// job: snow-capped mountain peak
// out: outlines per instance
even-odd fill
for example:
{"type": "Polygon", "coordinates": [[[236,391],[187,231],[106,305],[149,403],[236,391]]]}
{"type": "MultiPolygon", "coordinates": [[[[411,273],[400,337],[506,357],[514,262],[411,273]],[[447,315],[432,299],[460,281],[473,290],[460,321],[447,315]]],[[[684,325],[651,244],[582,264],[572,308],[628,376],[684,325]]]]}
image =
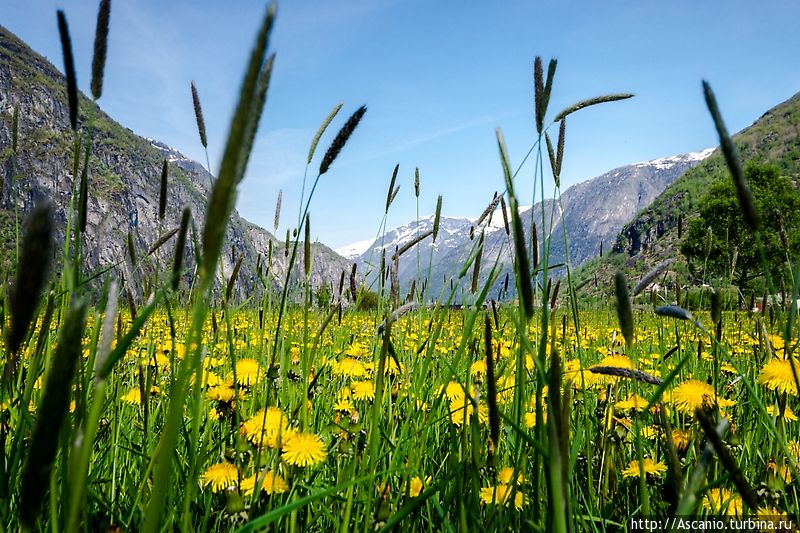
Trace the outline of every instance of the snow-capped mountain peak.
{"type": "Polygon", "coordinates": [[[354,259],[358,257],[368,250],[375,240],[371,238],[359,241],[335,249],[336,253],[348,259],[354,259]]]}
{"type": "Polygon", "coordinates": [[[659,158],[653,160],[636,163],[631,166],[639,167],[653,167],[659,170],[665,170],[679,164],[694,163],[699,162],[710,156],[716,148],[709,148],[696,152],[692,152],[685,154],[659,158]]]}

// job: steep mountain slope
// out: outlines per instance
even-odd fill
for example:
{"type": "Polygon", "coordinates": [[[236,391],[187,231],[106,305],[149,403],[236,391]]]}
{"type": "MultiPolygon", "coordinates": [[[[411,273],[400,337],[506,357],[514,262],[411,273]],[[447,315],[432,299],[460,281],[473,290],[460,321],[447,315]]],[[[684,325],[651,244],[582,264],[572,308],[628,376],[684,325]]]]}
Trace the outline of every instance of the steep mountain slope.
{"type": "MultiPolygon", "coordinates": [[[[85,239],[86,273],[115,263],[124,279],[134,282],[138,279],[127,253],[127,234],[131,233],[136,251],[141,257],[162,234],[178,225],[182,209],[188,206],[199,232],[205,216],[205,205],[213,178],[202,165],[186,158],[177,151],[159,142],[141,137],[115,122],[81,94],[79,127],[86,128],[88,114],[93,113],[92,149],[89,164],[89,204],[85,239]],[[169,163],[170,180],[165,220],[161,222],[157,218],[162,160],[166,158],[169,163]]],[[[42,201],[49,200],[54,204],[57,250],[62,250],[70,200],[75,184],[72,167],[73,135],[69,127],[67,99],[64,79],[55,67],[7,30],[0,27],[0,173],[3,179],[0,191],[0,243],[7,245],[11,242],[15,206],[23,214],[42,201]],[[12,116],[15,106],[19,114],[19,147],[16,159],[11,154],[12,116]]],[[[226,237],[228,242],[220,262],[223,272],[229,276],[238,257],[244,256],[237,289],[241,295],[250,294],[258,284],[255,278],[258,255],[265,257],[272,241],[274,262],[270,271],[276,284],[284,277],[286,266],[282,243],[264,230],[249,223],[233,212],[226,237]]],[[[341,271],[349,268],[349,263],[326,247],[315,245],[313,285],[337,282],[341,271]]],[[[174,244],[170,243],[159,252],[162,264],[170,260],[174,244]]],[[[187,255],[191,274],[193,253],[191,249],[187,255]]]]}
{"type": "MultiPolygon", "coordinates": [[[[568,188],[561,196],[561,209],[552,199],[521,210],[520,215],[527,232],[532,220],[537,224],[538,240],[542,242],[542,214],[544,213],[545,231],[552,231],[551,254],[550,265],[563,263],[566,257],[563,235],[566,226],[571,264],[577,266],[599,253],[601,242],[607,251],[613,244],[619,230],[641,210],[649,205],[669,184],[709,155],[710,149],[702,152],[670,157],[624,166],[568,188]]],[[[458,274],[480,236],[481,228],[474,228],[476,219],[443,217],[441,221],[439,236],[435,243],[429,238],[400,258],[398,272],[401,283],[407,288],[418,275],[417,253],[419,256],[420,278],[429,277],[429,295],[438,295],[443,287],[449,286],[449,279],[458,274]]],[[[378,271],[382,250],[385,249],[387,258],[397,249],[432,228],[434,217],[428,216],[389,231],[370,246],[356,260],[365,271],[378,271]]],[[[513,257],[510,241],[503,228],[502,214],[499,209],[493,215],[491,226],[484,228],[483,272],[485,276],[497,258],[503,270],[496,289],[503,283],[505,272],[511,273],[513,257]]]]}
{"type": "MultiPolygon", "coordinates": [[[[648,207],[637,214],[635,218],[622,229],[615,242],[613,253],[589,264],[578,273],[579,282],[589,279],[597,279],[598,293],[609,293],[613,272],[623,267],[635,273],[642,273],[666,258],[671,257],[677,259],[671,268],[680,272],[686,268],[680,250],[679,226],[687,227],[689,219],[695,215],[699,201],[710,184],[716,179],[731,179],[720,151],[715,150],[713,154],[672,184],[648,207]]],[[[766,112],[750,126],[738,133],[733,138],[743,160],[776,165],[782,174],[797,179],[800,175],[800,92],[766,112]]],[[[710,120],[707,116],[697,120],[710,120]]]]}
{"type": "MultiPolygon", "coordinates": [[[[614,248],[614,252],[622,252],[632,256],[650,247],[670,230],[677,227],[678,219],[693,214],[705,188],[715,179],[728,177],[723,157],[717,151],[700,165],[670,186],[649,206],[624,227],[614,248]]],[[[733,137],[742,159],[774,164],[785,174],[795,176],[800,170],[800,92],[786,101],[768,111],[753,124],[733,137]]]]}

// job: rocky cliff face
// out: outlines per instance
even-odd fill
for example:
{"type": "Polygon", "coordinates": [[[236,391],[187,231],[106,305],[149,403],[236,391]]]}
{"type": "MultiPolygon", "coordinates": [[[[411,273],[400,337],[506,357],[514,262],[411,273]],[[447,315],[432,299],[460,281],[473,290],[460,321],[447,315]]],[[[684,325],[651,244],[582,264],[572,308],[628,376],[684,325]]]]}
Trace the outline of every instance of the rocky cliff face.
{"type": "MultiPolygon", "coordinates": [[[[214,178],[202,165],[183,156],[177,151],[159,142],[138,136],[114,121],[89,100],[80,96],[79,127],[85,130],[92,114],[91,156],[89,160],[89,204],[84,245],[86,274],[95,272],[112,265],[141,294],[145,287],[137,287],[138,269],[157,268],[157,264],[170,265],[174,243],[170,242],[154,254],[151,263],[140,262],[134,267],[127,250],[128,233],[140,258],[161,235],[178,226],[183,208],[190,207],[196,232],[202,231],[206,201],[214,178]],[[166,215],[163,221],[157,220],[161,170],[164,158],[169,162],[169,183],[166,215]]],[[[55,208],[57,261],[61,256],[69,210],[77,182],[73,167],[74,135],[70,127],[64,77],[45,59],[34,52],[14,35],[0,26],[0,165],[3,184],[0,190],[0,242],[8,246],[13,235],[15,207],[23,215],[41,201],[51,201],[55,208]],[[12,114],[16,107],[19,115],[19,143],[16,157],[11,152],[12,114]]],[[[264,263],[271,241],[273,248],[270,284],[282,285],[287,267],[283,244],[266,231],[246,221],[234,211],[227,232],[227,245],[221,259],[222,272],[229,277],[239,256],[244,257],[237,286],[238,295],[249,297],[260,284],[256,278],[256,265],[264,263]]],[[[349,270],[350,264],[326,247],[315,244],[312,282],[315,287],[337,283],[342,270],[349,270]]],[[[190,237],[186,281],[191,281],[194,252],[190,237]]],[[[297,273],[302,272],[302,245],[298,266],[297,273]]]]}
{"type": "MultiPolygon", "coordinates": [[[[566,260],[564,233],[565,228],[569,244],[569,258],[572,266],[576,267],[599,254],[601,246],[607,251],[611,249],[620,230],[682,174],[708,157],[712,150],[670,157],[624,166],[568,188],[561,196],[561,205],[551,199],[520,211],[520,215],[527,235],[532,221],[537,224],[537,237],[541,247],[543,230],[552,236],[549,265],[563,264],[566,260]]],[[[511,279],[509,295],[513,294],[513,246],[503,227],[502,215],[499,209],[493,215],[491,224],[475,228],[476,220],[467,218],[442,218],[438,239],[434,244],[430,237],[400,258],[398,271],[401,282],[407,289],[413,280],[418,278],[417,257],[419,253],[419,277],[428,279],[428,295],[434,297],[450,288],[450,279],[457,275],[484,231],[484,246],[481,282],[485,280],[496,259],[501,272],[491,295],[497,297],[508,273],[511,279]]],[[[433,227],[433,216],[428,216],[387,232],[383,238],[377,240],[362,253],[353,256],[365,272],[379,269],[382,248],[386,250],[387,259],[398,248],[433,227]]],[[[461,282],[461,289],[469,288],[470,278],[468,274],[461,282]]],[[[559,276],[564,274],[563,268],[553,272],[559,276]]]]}

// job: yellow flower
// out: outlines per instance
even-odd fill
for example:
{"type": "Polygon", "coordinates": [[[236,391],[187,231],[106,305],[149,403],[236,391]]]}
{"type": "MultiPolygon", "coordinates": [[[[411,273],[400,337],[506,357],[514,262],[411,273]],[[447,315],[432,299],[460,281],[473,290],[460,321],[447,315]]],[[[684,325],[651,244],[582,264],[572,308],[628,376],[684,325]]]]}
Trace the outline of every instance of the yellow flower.
{"type": "Polygon", "coordinates": [[[249,358],[237,360],[236,367],[236,381],[241,385],[253,385],[259,382],[261,372],[259,364],[255,359],[249,358]]]}
{"type": "Polygon", "coordinates": [[[481,376],[486,374],[487,368],[487,364],[485,359],[480,359],[471,365],[470,370],[472,375],[477,376],[481,376]]]}
{"type": "Polygon", "coordinates": [[[200,486],[205,487],[210,486],[213,492],[219,492],[235,485],[237,478],[237,471],[236,467],[227,461],[223,461],[208,468],[202,475],[200,481],[200,486]]]}
{"type": "MultiPolygon", "coordinates": [[[[258,477],[264,476],[262,481],[261,490],[265,492],[269,495],[274,494],[279,494],[287,492],[289,488],[285,481],[273,471],[268,471],[265,473],[259,474],[258,477]]],[[[257,475],[255,474],[242,480],[241,487],[243,495],[248,495],[252,494],[255,486],[257,475]]]]}
{"type": "Polygon", "coordinates": [[[353,403],[351,402],[349,398],[342,398],[337,401],[334,406],[334,411],[348,412],[353,411],[354,407],[353,403]]]}
{"type": "Polygon", "coordinates": [[[347,349],[346,354],[355,357],[360,357],[364,356],[368,354],[368,352],[364,345],[358,342],[354,343],[347,349]]]}
{"type": "MultiPolygon", "coordinates": [[[[471,402],[462,398],[450,402],[450,415],[451,421],[454,425],[459,426],[463,424],[468,425],[472,419],[474,410],[472,402],[471,402]]],[[[478,417],[480,423],[486,423],[488,420],[488,406],[481,404],[478,409],[478,417]]]]}
{"type": "Polygon", "coordinates": [[[642,411],[648,406],[648,401],[641,397],[635,394],[633,394],[626,399],[619,401],[614,405],[615,409],[623,411],[634,410],[638,411],[642,411]]]}
{"type": "MultiPolygon", "coordinates": [[[[645,458],[641,464],[646,475],[652,475],[659,476],[666,471],[667,466],[660,462],[655,462],[650,458],[645,458]]],[[[640,463],[637,461],[631,461],[626,469],[625,468],[622,472],[624,478],[635,477],[639,477],[640,473],[640,463]]]]}
{"type": "Polygon", "coordinates": [[[332,371],[335,375],[353,377],[362,377],[366,375],[366,368],[360,361],[347,357],[338,362],[334,361],[332,364],[332,371]]]}
{"type": "Polygon", "coordinates": [[[426,484],[430,483],[431,479],[430,476],[427,476],[424,481],[418,476],[414,476],[409,482],[409,497],[417,497],[421,492],[426,484]]]}
{"type": "Polygon", "coordinates": [[[213,372],[209,371],[204,373],[205,379],[205,385],[210,387],[217,386],[223,384],[222,378],[213,372]]]}
{"type": "Polygon", "coordinates": [[[121,400],[133,405],[141,405],[141,396],[139,387],[134,387],[129,390],[126,394],[121,397],[121,400]]]}
{"type": "Polygon", "coordinates": [[[234,389],[225,385],[221,385],[217,386],[214,386],[208,389],[206,393],[206,399],[213,400],[226,403],[230,402],[234,399],[235,393],[234,389]]]}
{"type": "Polygon", "coordinates": [[[787,442],[787,451],[794,456],[796,461],[800,461],[800,443],[796,440],[792,440],[787,442]]]}
{"type": "MultiPolygon", "coordinates": [[[[593,365],[592,368],[596,366],[605,367],[607,366],[612,367],[630,369],[634,368],[632,360],[626,356],[618,354],[612,354],[602,359],[597,365],[593,365]]],[[[588,389],[591,379],[591,384],[601,385],[615,383],[621,378],[613,376],[594,374],[589,370],[583,371],[583,379],[588,389]]]]}
{"type": "Polygon", "coordinates": [[[462,385],[455,381],[449,382],[445,388],[445,394],[448,400],[452,402],[459,399],[463,400],[465,396],[465,391],[462,385]]]}
{"type": "MultiPolygon", "coordinates": [[[[509,484],[512,479],[514,468],[512,467],[504,467],[498,472],[497,477],[498,482],[502,484],[509,484]]],[[[517,480],[517,484],[523,483],[523,477],[521,473],[518,473],[517,480]]]]}
{"type": "Polygon", "coordinates": [[[352,388],[352,396],[357,400],[373,400],[375,396],[374,384],[370,381],[361,381],[353,383],[352,388]]]}
{"type": "Polygon", "coordinates": [[[788,465],[778,465],[774,459],[769,459],[767,466],[767,471],[772,473],[775,476],[780,479],[786,484],[790,484],[792,480],[791,471],[788,465]]]}
{"type": "MultiPolygon", "coordinates": [[[[798,420],[798,416],[793,412],[791,408],[787,405],[785,408],[783,415],[783,419],[787,421],[794,421],[798,420]]],[[[779,413],[777,408],[773,404],[766,407],[767,413],[772,416],[777,417],[779,413]]]]}
{"type": "Polygon", "coordinates": [[[673,442],[677,450],[684,450],[688,447],[689,443],[690,435],[689,431],[678,430],[674,430],[672,434],[673,442]]]}
{"type": "Polygon", "coordinates": [[[587,369],[582,369],[578,359],[573,359],[565,362],[563,379],[565,383],[568,381],[572,383],[573,390],[580,390],[592,388],[602,383],[603,376],[593,373],[587,369]]]}
{"type": "Polygon", "coordinates": [[[512,492],[515,492],[514,505],[517,510],[522,509],[524,502],[524,495],[518,490],[514,491],[513,487],[506,484],[499,484],[498,486],[482,488],[480,492],[480,496],[482,504],[499,504],[507,506],[510,502],[510,497],[512,492]]]}
{"type": "MultiPolygon", "coordinates": [[[[120,398],[121,400],[133,405],[141,405],[141,393],[139,387],[135,387],[130,389],[127,393],[120,398]]],[[[152,395],[160,392],[160,388],[156,386],[152,386],[150,391],[152,395]]]]}
{"type": "Polygon", "coordinates": [[[324,461],[327,455],[325,448],[325,444],[320,437],[313,433],[297,433],[285,442],[282,447],[283,453],[282,457],[287,463],[298,466],[311,466],[316,465],[324,461]]]}
{"type": "Polygon", "coordinates": [[[797,387],[792,370],[792,363],[800,376],[800,362],[793,358],[792,361],[779,359],[773,359],[763,367],[758,379],[759,383],[764,384],[768,388],[781,393],[789,394],[797,396],[798,392],[797,387]]]}
{"type": "Polygon", "coordinates": [[[742,516],[742,510],[743,508],[741,496],[735,495],[729,490],[722,488],[712,488],[706,494],[703,503],[703,508],[715,513],[724,513],[728,515],[742,516]]]}
{"type": "Polygon", "coordinates": [[[764,526],[761,530],[780,531],[786,531],[786,526],[789,522],[789,518],[787,514],[780,510],[768,506],[764,507],[761,507],[757,510],[756,515],[760,521],[768,523],[772,526],[764,526]]]}
{"type": "Polygon", "coordinates": [[[261,409],[254,415],[241,424],[240,429],[240,434],[245,437],[256,446],[262,445],[275,449],[280,448],[281,444],[286,442],[295,432],[289,425],[288,419],[279,408],[273,406],[266,409],[261,409]]]}
{"type": "Polygon", "coordinates": [[[629,357],[622,355],[617,354],[613,354],[606,357],[599,362],[597,366],[607,366],[623,368],[632,369],[634,368],[633,362],[629,357]]]}
{"type": "MultiPolygon", "coordinates": [[[[672,391],[671,397],[671,401],[676,409],[683,413],[693,415],[697,408],[707,404],[713,405],[715,395],[713,387],[706,383],[692,379],[682,383],[672,391]]],[[[717,399],[719,407],[727,407],[735,404],[735,402],[719,396],[717,399]]]]}

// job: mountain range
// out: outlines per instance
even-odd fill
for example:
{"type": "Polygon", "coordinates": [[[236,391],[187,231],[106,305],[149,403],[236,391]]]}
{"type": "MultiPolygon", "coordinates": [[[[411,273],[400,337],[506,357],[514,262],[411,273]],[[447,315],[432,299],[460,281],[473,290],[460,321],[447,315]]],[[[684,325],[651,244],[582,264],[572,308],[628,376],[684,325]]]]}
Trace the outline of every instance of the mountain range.
{"type": "MultiPolygon", "coordinates": [[[[528,232],[532,221],[538,225],[537,240],[541,242],[542,215],[544,212],[545,230],[552,233],[550,265],[562,264],[566,261],[565,245],[563,237],[565,226],[569,240],[569,261],[574,268],[599,254],[602,246],[608,251],[613,246],[621,229],[681,175],[707,158],[714,150],[709,149],[699,152],[657,159],[616,168],[600,176],[571,186],[562,193],[559,204],[550,199],[519,210],[524,227],[528,232]]],[[[497,259],[501,271],[497,289],[505,280],[505,273],[512,272],[513,252],[505,230],[501,210],[497,207],[490,221],[478,226],[475,218],[441,217],[437,241],[428,238],[398,259],[398,279],[406,289],[418,278],[429,278],[428,295],[434,298],[450,285],[450,277],[457,275],[483,231],[483,251],[484,271],[478,280],[485,281],[492,264],[497,259]]],[[[335,250],[358,264],[374,287],[383,249],[388,259],[397,250],[433,228],[434,218],[432,214],[391,230],[376,239],[354,243],[335,250]]]]}
{"type": "MultiPolygon", "coordinates": [[[[190,207],[196,232],[200,230],[205,217],[206,201],[214,178],[204,166],[183,156],[180,152],[157,141],[139,136],[113,120],[91,101],[80,94],[79,128],[86,128],[88,114],[92,113],[92,147],[88,170],[90,189],[84,248],[87,275],[113,265],[139,296],[144,297],[145,287],[137,287],[137,270],[147,268],[141,261],[134,265],[132,257],[143,257],[160,236],[178,226],[183,208],[190,207]],[[162,221],[158,219],[161,168],[165,158],[168,163],[169,179],[166,215],[162,221]],[[134,248],[133,255],[128,249],[129,236],[134,248]]],[[[0,190],[0,243],[7,249],[13,241],[16,209],[24,215],[40,202],[48,200],[54,204],[57,260],[63,245],[70,201],[76,182],[72,167],[73,134],[71,130],[64,77],[56,68],[5,28],[0,27],[0,164],[2,183],[0,190]],[[12,153],[12,115],[17,109],[19,148],[15,157],[12,153]]],[[[266,286],[282,286],[287,266],[284,241],[244,219],[234,210],[226,234],[227,245],[221,258],[222,272],[229,277],[238,259],[243,257],[236,290],[241,296],[250,295],[258,285],[257,265],[262,265],[266,286]],[[270,246],[272,250],[271,265],[265,268],[270,246]]],[[[350,263],[320,243],[313,243],[312,286],[337,284],[342,271],[349,271],[350,263]]],[[[190,282],[194,264],[193,239],[188,239],[186,282],[190,282]]],[[[162,263],[171,261],[173,243],[154,254],[162,263]]],[[[303,249],[301,245],[297,264],[303,265],[303,249]]]]}

